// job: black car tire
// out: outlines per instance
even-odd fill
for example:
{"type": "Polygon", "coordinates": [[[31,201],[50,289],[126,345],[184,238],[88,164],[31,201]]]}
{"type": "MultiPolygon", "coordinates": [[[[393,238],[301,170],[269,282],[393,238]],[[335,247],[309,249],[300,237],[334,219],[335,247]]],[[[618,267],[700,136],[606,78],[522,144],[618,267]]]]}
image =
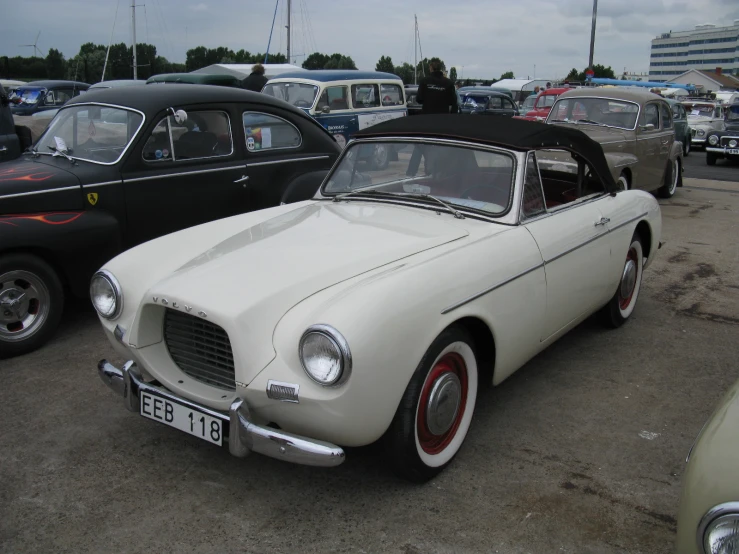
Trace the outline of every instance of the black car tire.
{"type": "Polygon", "coordinates": [[[706,161],[707,165],[711,166],[715,166],[716,165],[717,157],[716,155],[710,152],[706,152],[706,161]]]}
{"type": "Polygon", "coordinates": [[[412,376],[402,397],[393,420],[384,437],[385,455],[390,465],[398,476],[414,482],[425,482],[437,475],[451,462],[464,442],[474,411],[478,385],[478,369],[472,340],[462,327],[452,326],[443,331],[430,345],[412,376]],[[435,392],[437,400],[437,412],[431,409],[435,392]],[[456,407],[452,413],[448,406],[456,407]],[[430,429],[437,424],[437,430],[430,429]]]}
{"type": "Polygon", "coordinates": [[[679,159],[669,161],[664,175],[663,186],[658,189],[658,196],[667,199],[672,197],[675,193],[678,187],[682,186],[682,167],[679,159]]]}
{"type": "Polygon", "coordinates": [[[683,152],[684,157],[688,157],[691,150],[691,141],[690,137],[686,137],[684,141],[683,152]]]}
{"type": "Polygon", "coordinates": [[[5,302],[0,307],[0,359],[27,353],[39,348],[51,338],[59,324],[64,306],[64,291],[58,275],[50,265],[37,256],[26,254],[7,254],[0,257],[0,302],[5,302]],[[24,294],[17,312],[13,312],[9,303],[18,298],[18,293],[24,294]],[[26,333],[21,332],[25,327],[26,333]]]}
{"type": "Polygon", "coordinates": [[[619,282],[618,288],[613,296],[605,306],[598,312],[597,317],[605,327],[617,328],[624,324],[632,314],[636,304],[640,290],[643,272],[644,259],[643,254],[642,240],[638,232],[633,235],[619,282]],[[635,275],[627,274],[630,263],[634,264],[635,275]]]}

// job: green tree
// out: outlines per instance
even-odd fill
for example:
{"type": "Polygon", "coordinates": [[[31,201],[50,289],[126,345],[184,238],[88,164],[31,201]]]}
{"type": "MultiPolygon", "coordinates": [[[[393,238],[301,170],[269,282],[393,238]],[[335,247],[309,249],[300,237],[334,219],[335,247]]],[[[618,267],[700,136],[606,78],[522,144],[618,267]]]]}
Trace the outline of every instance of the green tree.
{"type": "Polygon", "coordinates": [[[456,83],[457,79],[457,72],[456,67],[451,67],[449,74],[449,77],[452,82],[456,83]]]}
{"type": "Polygon", "coordinates": [[[392,61],[391,57],[387,56],[381,56],[379,60],[376,65],[376,71],[382,72],[393,73],[395,69],[392,61]]]}
{"type": "Polygon", "coordinates": [[[438,63],[442,72],[445,73],[446,69],[445,63],[440,58],[435,57],[430,59],[425,58],[418,63],[417,69],[419,75],[428,75],[430,72],[429,63],[434,61],[438,63]]]}
{"type": "Polygon", "coordinates": [[[508,71],[504,73],[503,73],[500,78],[499,80],[509,79],[513,79],[515,78],[514,73],[513,71],[508,71]]]}
{"type": "Polygon", "coordinates": [[[185,63],[187,71],[190,72],[204,67],[209,65],[207,59],[208,49],[203,46],[199,46],[186,51],[186,61],[185,63]]]}
{"type": "Polygon", "coordinates": [[[65,60],[63,55],[57,50],[53,48],[50,48],[45,61],[46,69],[46,77],[50,79],[63,79],[65,75],[65,60]]]}
{"type": "Polygon", "coordinates": [[[302,65],[304,69],[314,70],[319,69],[323,69],[326,64],[329,60],[330,56],[319,52],[315,52],[307,56],[302,65]]]}
{"type": "Polygon", "coordinates": [[[356,70],[357,68],[354,62],[351,57],[343,55],[338,53],[333,53],[327,63],[324,65],[324,69],[351,69],[356,70]]]}
{"type": "Polygon", "coordinates": [[[578,71],[576,68],[572,68],[568,74],[565,78],[565,80],[570,81],[576,81],[580,80],[578,71]]]}
{"type": "Polygon", "coordinates": [[[414,70],[413,65],[406,62],[401,65],[395,67],[393,73],[401,78],[404,84],[414,84],[414,70]]]}

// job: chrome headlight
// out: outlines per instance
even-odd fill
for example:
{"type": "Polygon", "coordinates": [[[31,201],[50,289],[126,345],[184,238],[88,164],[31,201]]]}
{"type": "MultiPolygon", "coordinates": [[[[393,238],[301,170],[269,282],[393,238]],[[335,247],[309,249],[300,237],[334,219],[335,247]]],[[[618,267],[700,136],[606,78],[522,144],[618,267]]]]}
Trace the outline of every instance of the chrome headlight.
{"type": "Polygon", "coordinates": [[[733,140],[733,139],[729,141],[729,147],[734,148],[736,148],[738,143],[737,144],[737,140],[733,140]]]}
{"type": "Polygon", "coordinates": [[[701,129],[698,129],[697,131],[697,135],[702,137],[703,136],[706,134],[705,130],[701,129]]]}
{"type": "Polygon", "coordinates": [[[713,146],[717,145],[719,141],[718,136],[714,135],[710,135],[708,138],[708,140],[709,144],[713,146]]]}
{"type": "Polygon", "coordinates": [[[302,336],[299,343],[299,355],[303,368],[311,379],[319,384],[326,386],[338,385],[346,381],[351,371],[352,360],[350,351],[347,342],[339,332],[331,326],[320,324],[309,327],[302,336]]]}
{"type": "Polygon", "coordinates": [[[96,310],[101,317],[108,319],[114,319],[119,316],[122,310],[123,302],[122,290],[116,278],[109,272],[105,270],[100,270],[92,278],[90,286],[90,298],[96,310]]]}
{"type": "Polygon", "coordinates": [[[704,554],[729,554],[735,552],[739,549],[739,503],[734,502],[719,505],[710,510],[701,521],[698,531],[698,539],[703,548],[704,554]]]}

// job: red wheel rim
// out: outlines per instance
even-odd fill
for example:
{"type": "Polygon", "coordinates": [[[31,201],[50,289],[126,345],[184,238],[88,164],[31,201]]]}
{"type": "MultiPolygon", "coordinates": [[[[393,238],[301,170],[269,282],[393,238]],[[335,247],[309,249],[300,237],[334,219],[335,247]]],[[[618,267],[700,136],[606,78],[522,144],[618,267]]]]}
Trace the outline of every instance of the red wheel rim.
{"type": "Polygon", "coordinates": [[[638,257],[636,249],[632,247],[629,250],[624,268],[624,274],[622,278],[622,282],[619,288],[619,305],[621,310],[626,310],[629,306],[631,304],[636,287],[638,278],[639,264],[638,257]],[[626,293],[624,293],[624,281],[630,263],[634,263],[634,271],[633,282],[629,283],[627,289],[628,289],[626,293]]]}
{"type": "Polygon", "coordinates": [[[467,398],[468,384],[467,368],[463,357],[457,353],[447,353],[439,359],[427,376],[419,400],[416,428],[419,443],[424,452],[432,455],[439,454],[450,444],[458,429],[465,411],[467,398]],[[427,408],[429,403],[429,399],[435,384],[448,373],[454,374],[459,380],[461,391],[461,395],[455,418],[450,428],[442,434],[435,434],[429,429],[427,408]]]}

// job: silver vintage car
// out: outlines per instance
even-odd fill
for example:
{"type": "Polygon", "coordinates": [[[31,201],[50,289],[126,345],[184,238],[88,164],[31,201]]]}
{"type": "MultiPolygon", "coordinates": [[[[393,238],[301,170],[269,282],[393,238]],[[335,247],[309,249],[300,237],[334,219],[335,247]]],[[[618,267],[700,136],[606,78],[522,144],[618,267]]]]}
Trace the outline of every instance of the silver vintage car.
{"type": "Polygon", "coordinates": [[[692,140],[692,148],[705,148],[707,137],[713,131],[723,131],[725,128],[725,107],[718,103],[709,101],[702,99],[696,100],[687,100],[682,102],[688,114],[688,121],[691,128],[692,140]]]}
{"type": "Polygon", "coordinates": [[[639,189],[657,192],[662,198],[671,198],[682,183],[683,157],[682,143],[676,140],[672,110],[664,98],[645,90],[634,88],[608,87],[594,88],[589,87],[571,90],[560,95],[549,113],[547,123],[551,124],[577,127],[602,146],[613,177],[624,189],[639,189]]]}

